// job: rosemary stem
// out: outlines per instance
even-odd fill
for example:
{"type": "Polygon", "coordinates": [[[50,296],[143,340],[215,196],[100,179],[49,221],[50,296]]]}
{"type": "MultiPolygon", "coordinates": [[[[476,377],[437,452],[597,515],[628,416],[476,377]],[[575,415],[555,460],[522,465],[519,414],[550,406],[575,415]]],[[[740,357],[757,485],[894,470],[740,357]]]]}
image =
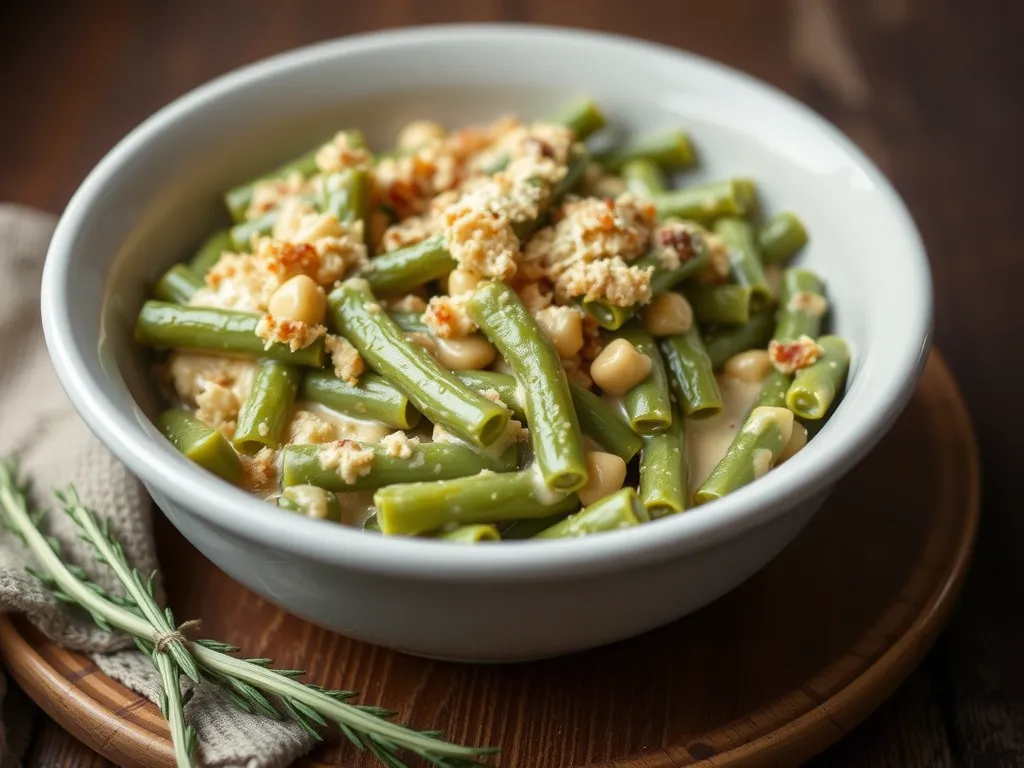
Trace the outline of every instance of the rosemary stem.
{"type": "Polygon", "coordinates": [[[184,722],[184,705],[180,691],[180,677],[177,665],[163,652],[154,652],[152,659],[160,675],[163,692],[162,711],[167,720],[171,734],[177,768],[194,768],[192,756],[195,745],[194,731],[184,722]]]}

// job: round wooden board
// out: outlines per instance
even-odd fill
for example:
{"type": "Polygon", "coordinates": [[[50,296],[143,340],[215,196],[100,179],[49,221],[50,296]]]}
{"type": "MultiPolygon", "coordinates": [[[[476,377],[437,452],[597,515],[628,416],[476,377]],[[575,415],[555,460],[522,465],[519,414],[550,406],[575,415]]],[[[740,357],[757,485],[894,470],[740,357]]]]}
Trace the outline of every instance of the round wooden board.
{"type": "MultiPolygon", "coordinates": [[[[948,617],[967,570],[979,516],[979,458],[970,419],[945,363],[934,353],[909,408],[880,446],[840,484],[807,529],[768,567],[732,593],[695,614],[638,638],[561,659],[507,666],[469,666],[418,659],[340,637],[290,616],[230,580],[191,548],[161,516],[157,531],[176,616],[203,619],[203,634],[242,646],[248,655],[272,657],[284,667],[302,666],[320,684],[363,692],[362,701],[397,708],[403,720],[422,728],[439,728],[458,741],[501,745],[504,753],[495,764],[519,768],[709,766],[773,766],[799,763],[833,743],[879,705],[920,661],[948,617]]],[[[0,622],[0,647],[12,676],[55,720],[87,744],[123,766],[173,766],[167,731],[155,706],[105,676],[86,657],[59,649],[18,619],[0,622]]],[[[304,765],[369,766],[375,762],[336,742],[320,748],[304,765]]]]}

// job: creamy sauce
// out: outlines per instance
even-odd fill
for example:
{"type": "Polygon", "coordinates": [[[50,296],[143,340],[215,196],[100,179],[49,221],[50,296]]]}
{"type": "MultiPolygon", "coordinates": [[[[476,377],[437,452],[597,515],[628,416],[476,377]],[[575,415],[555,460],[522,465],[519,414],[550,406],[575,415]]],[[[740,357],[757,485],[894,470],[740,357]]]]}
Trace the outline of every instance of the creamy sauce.
{"type": "Polygon", "coordinates": [[[700,487],[723,456],[742,425],[745,417],[756,399],[762,383],[744,381],[719,374],[717,378],[725,406],[720,414],[706,419],[685,418],[684,431],[686,438],[689,467],[688,490],[691,501],[696,490],[700,487]]]}
{"type": "Polygon", "coordinates": [[[348,526],[361,527],[373,512],[373,491],[360,491],[354,492],[337,494],[341,511],[341,523],[348,526]]]}
{"type": "Polygon", "coordinates": [[[378,443],[385,436],[395,431],[389,426],[380,422],[367,420],[359,420],[333,410],[321,404],[307,401],[298,401],[295,405],[295,412],[308,411],[332,425],[336,431],[336,440],[342,440],[346,439],[367,443],[378,443]]]}

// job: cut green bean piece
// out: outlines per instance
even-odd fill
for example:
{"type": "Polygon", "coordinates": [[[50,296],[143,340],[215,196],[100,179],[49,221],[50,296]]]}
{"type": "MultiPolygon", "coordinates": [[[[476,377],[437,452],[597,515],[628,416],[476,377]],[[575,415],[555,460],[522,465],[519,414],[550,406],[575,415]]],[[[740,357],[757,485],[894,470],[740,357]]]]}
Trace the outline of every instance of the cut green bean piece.
{"type": "Polygon", "coordinates": [[[443,235],[437,235],[410,246],[378,255],[371,260],[359,273],[366,280],[375,293],[390,295],[405,293],[426,283],[444,276],[457,266],[447,249],[443,235]]]}
{"type": "Polygon", "coordinates": [[[223,252],[232,250],[233,246],[229,229],[224,229],[213,233],[200,247],[189,263],[190,267],[194,273],[202,277],[219,261],[223,252]]]}
{"type": "Polygon", "coordinates": [[[304,400],[320,403],[351,418],[377,421],[399,429],[411,429],[421,421],[421,415],[403,392],[379,374],[367,371],[359,377],[358,384],[354,386],[338,378],[332,371],[320,370],[307,373],[302,382],[301,395],[304,400]]]}
{"type": "Polygon", "coordinates": [[[638,525],[645,514],[645,509],[635,489],[631,488],[624,488],[595,502],[577,513],[570,515],[564,520],[537,534],[534,539],[573,538],[603,532],[611,531],[638,525]]]}
{"type": "Polygon", "coordinates": [[[751,198],[751,190],[745,180],[728,180],[668,191],[654,196],[653,201],[657,209],[659,219],[674,217],[706,224],[725,216],[746,217],[752,209],[754,202],[751,198]]]}
{"type": "Polygon", "coordinates": [[[489,281],[480,285],[470,297],[467,308],[469,314],[511,367],[517,380],[530,383],[523,388],[523,402],[529,426],[532,445],[541,476],[550,489],[565,492],[575,491],[587,482],[587,470],[578,420],[565,372],[557,352],[547,337],[510,287],[500,281],[489,281]]]}
{"type": "Polygon", "coordinates": [[[753,228],[746,220],[732,217],[725,217],[715,222],[714,232],[725,244],[728,252],[732,276],[735,283],[750,287],[751,291],[751,309],[759,309],[769,305],[772,300],[772,293],[763,270],[759,248],[753,228]]]}
{"type": "Polygon", "coordinates": [[[791,212],[781,212],[770,219],[759,231],[758,238],[764,263],[783,263],[791,258],[803,248],[808,239],[806,229],[798,216],[791,212]]]}
{"type": "Polygon", "coordinates": [[[823,353],[814,364],[797,372],[788,390],[786,397],[786,405],[798,416],[805,419],[817,420],[823,418],[842,389],[849,369],[850,357],[849,347],[843,339],[837,336],[821,336],[816,343],[823,349],[823,353]]]}
{"type": "Polygon", "coordinates": [[[670,290],[689,277],[695,274],[706,266],[709,260],[709,252],[706,241],[702,233],[694,227],[679,231],[673,246],[679,258],[679,265],[673,268],[666,267],[658,253],[650,252],[636,261],[633,266],[640,268],[653,267],[651,282],[652,295],[656,296],[670,290]]]}
{"type": "Polygon", "coordinates": [[[772,370],[762,383],[753,407],[765,406],[774,407],[786,407],[786,396],[793,377],[776,370],[772,370]]]}
{"type": "Polygon", "coordinates": [[[651,360],[651,370],[647,377],[623,395],[623,403],[626,414],[634,431],[643,435],[661,431],[668,428],[672,422],[672,409],[667,372],[656,342],[639,322],[634,321],[624,326],[613,337],[624,339],[651,360]]]}
{"type": "Polygon", "coordinates": [[[341,508],[337,495],[314,485],[296,485],[284,489],[281,495],[277,500],[277,506],[282,509],[314,519],[325,520],[336,522],[341,522],[341,508]]]}
{"type": "Polygon", "coordinates": [[[241,453],[254,454],[264,447],[275,449],[279,447],[281,434],[287,422],[302,379],[302,373],[298,367],[273,360],[263,360],[260,365],[247,398],[239,413],[232,445],[241,453]]]}
{"type": "Polygon", "coordinates": [[[683,419],[677,412],[670,427],[663,432],[646,436],[641,454],[639,470],[639,495],[651,519],[685,511],[688,482],[688,459],[684,435],[683,419]]]}
{"type": "Polygon", "coordinates": [[[588,99],[572,105],[564,111],[557,121],[573,132],[577,141],[582,141],[605,126],[605,117],[594,101],[588,99]]]}
{"type": "Polygon", "coordinates": [[[526,518],[546,517],[566,504],[566,496],[549,491],[535,466],[518,472],[498,473],[482,473],[457,479],[434,482],[411,482],[383,487],[374,494],[374,503],[382,532],[391,535],[411,535],[440,529],[446,526],[496,522],[526,518]]]}
{"type": "Polygon", "coordinates": [[[157,418],[156,426],[175,447],[181,453],[192,461],[228,481],[234,483],[240,479],[242,472],[240,460],[223,434],[207,425],[184,410],[175,409],[165,411],[157,418]]]}
{"type": "Polygon", "coordinates": [[[615,331],[622,327],[636,312],[636,306],[620,307],[612,304],[605,300],[601,299],[592,301],[581,301],[580,306],[584,312],[597,322],[599,326],[607,330],[615,331]]]}
{"type": "Polygon", "coordinates": [[[514,417],[521,422],[526,422],[526,414],[522,404],[517,382],[513,376],[498,372],[478,370],[464,370],[455,372],[457,376],[468,386],[478,391],[495,390],[502,401],[512,412],[514,417]]]}
{"type": "MultiPolygon", "coordinates": [[[[450,443],[427,443],[410,446],[411,452],[407,458],[391,455],[388,448],[382,445],[345,442],[321,445],[309,444],[288,444],[282,451],[283,459],[282,482],[285,487],[296,485],[313,485],[336,493],[377,489],[399,483],[441,480],[471,476],[484,470],[499,473],[515,470],[518,454],[512,445],[497,455],[450,443]]],[[[429,530],[442,528],[444,521],[429,530]]]]}
{"type": "Polygon", "coordinates": [[[774,338],[779,341],[794,340],[804,336],[816,337],[820,332],[823,317],[827,311],[827,301],[824,296],[824,284],[818,275],[810,270],[801,268],[791,268],[783,271],[779,310],[774,338]]]}
{"type": "Polygon", "coordinates": [[[618,410],[595,393],[575,383],[570,383],[573,402],[582,431],[609,452],[619,456],[627,463],[641,450],[642,439],[629,425],[620,414],[618,410]]]}
{"type": "Polygon", "coordinates": [[[649,161],[662,168],[669,169],[687,168],[695,165],[696,159],[692,144],[687,134],[679,129],[644,138],[632,145],[609,152],[599,157],[599,161],[608,171],[617,172],[631,161],[641,159],[649,161]]]}
{"type": "Polygon", "coordinates": [[[766,348],[772,336],[774,324],[774,312],[768,308],[751,313],[749,321],[745,325],[737,326],[718,326],[704,335],[705,347],[714,369],[719,370],[729,358],[744,351],[766,348]]]}
{"type": "Polygon", "coordinates": [[[751,313],[752,291],[750,286],[732,284],[718,285],[694,284],[684,287],[684,293],[694,311],[694,315],[698,322],[704,324],[743,325],[749,322],[751,313]]]}
{"type": "Polygon", "coordinates": [[[502,522],[498,526],[504,541],[529,539],[564,519],[569,514],[576,511],[581,507],[578,497],[574,494],[565,498],[560,506],[561,508],[544,517],[514,520],[502,522]]]}
{"type": "Polygon", "coordinates": [[[790,437],[793,427],[793,414],[785,408],[767,407],[756,407],[750,414],[728,448],[724,456],[695,494],[695,503],[701,504],[716,500],[761,477],[773,467],[790,437]]]}
{"type": "Polygon", "coordinates": [[[254,236],[260,237],[269,236],[272,232],[280,212],[276,208],[268,211],[251,220],[242,222],[232,227],[229,234],[232,248],[237,251],[249,251],[252,247],[252,241],[254,236]]]}
{"type": "Polygon", "coordinates": [[[322,336],[308,346],[294,351],[286,344],[274,342],[268,345],[255,332],[261,319],[261,315],[213,308],[185,306],[151,300],[144,303],[140,311],[135,328],[135,338],[139,343],[156,348],[164,348],[232,355],[250,358],[265,358],[293,364],[318,368],[324,364],[324,340],[322,336]]]}
{"type": "Polygon", "coordinates": [[[666,191],[667,187],[666,181],[661,169],[655,162],[644,158],[638,158],[625,163],[621,170],[621,176],[630,192],[643,197],[651,198],[666,191]]]}
{"type": "Polygon", "coordinates": [[[189,267],[183,264],[175,264],[163,275],[153,288],[153,296],[161,301],[179,304],[187,304],[194,294],[204,286],[204,281],[189,267]]]}
{"type": "Polygon", "coordinates": [[[490,541],[500,541],[502,537],[497,527],[490,524],[474,524],[461,526],[439,534],[437,538],[452,542],[466,544],[475,544],[490,541]]]}
{"type": "Polygon", "coordinates": [[[328,297],[329,313],[338,332],[354,345],[368,365],[399,388],[424,416],[434,423],[478,446],[487,446],[495,442],[505,431],[509,417],[508,410],[468,387],[452,373],[442,368],[425,349],[406,340],[403,332],[376,302],[364,280],[349,280],[339,286],[328,297]]]}
{"type": "Polygon", "coordinates": [[[663,338],[660,345],[669,374],[669,379],[685,416],[704,418],[718,414],[722,410],[724,403],[712,366],[698,329],[692,326],[688,331],[678,335],[663,338]]]}
{"type": "Polygon", "coordinates": [[[320,194],[317,202],[321,211],[333,215],[339,222],[368,221],[370,202],[370,181],[368,173],[364,169],[351,168],[344,171],[332,173],[324,177],[320,194]]]}
{"type": "Polygon", "coordinates": [[[423,322],[422,313],[411,311],[389,311],[388,314],[398,327],[406,333],[422,333],[433,335],[427,325],[423,322]]]}

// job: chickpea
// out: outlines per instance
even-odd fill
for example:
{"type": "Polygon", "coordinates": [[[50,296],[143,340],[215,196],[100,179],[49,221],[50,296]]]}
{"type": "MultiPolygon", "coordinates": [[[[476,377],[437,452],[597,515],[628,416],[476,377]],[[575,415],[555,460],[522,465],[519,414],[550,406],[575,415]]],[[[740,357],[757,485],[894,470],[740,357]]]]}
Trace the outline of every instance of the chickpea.
{"type": "Polygon", "coordinates": [[[676,292],[667,292],[656,297],[645,309],[643,315],[643,323],[647,331],[653,336],[658,337],[674,335],[683,333],[691,328],[693,324],[693,310],[686,298],[676,292]]]}
{"type": "Polygon", "coordinates": [[[555,306],[546,308],[536,313],[536,320],[545,334],[555,347],[560,357],[566,359],[571,358],[578,354],[584,345],[582,314],[572,307],[555,306]]]}
{"type": "Polygon", "coordinates": [[[482,280],[482,276],[470,270],[461,267],[455,269],[448,275],[447,282],[447,293],[451,296],[455,296],[471,292],[477,287],[482,280]]]}
{"type": "Polygon", "coordinates": [[[598,451],[591,451],[586,453],[586,458],[588,474],[588,481],[578,492],[580,500],[583,505],[588,505],[620,489],[625,479],[627,470],[626,465],[622,458],[616,455],[598,451]]]}
{"type": "Polygon", "coordinates": [[[794,421],[791,434],[778,459],[776,464],[780,464],[793,456],[807,444],[808,438],[808,434],[806,428],[798,422],[794,421]]]}
{"type": "Polygon", "coordinates": [[[604,392],[615,395],[621,395],[646,378],[650,372],[652,365],[650,358],[640,352],[629,342],[624,339],[615,339],[603,349],[591,365],[590,376],[604,392]]]}
{"type": "Polygon", "coordinates": [[[458,339],[438,339],[436,358],[441,365],[450,370],[480,370],[485,368],[494,361],[496,354],[495,348],[481,334],[474,334],[458,339]]]}
{"type": "Polygon", "coordinates": [[[427,144],[443,139],[446,134],[445,128],[437,122],[422,120],[418,120],[410,123],[403,127],[397,136],[397,145],[399,149],[409,151],[415,150],[427,144]]]}
{"type": "Polygon", "coordinates": [[[311,325],[322,324],[326,314],[326,298],[323,288],[307,275],[297,275],[287,281],[276,290],[268,302],[268,313],[277,318],[296,321],[311,325]]]}
{"type": "Polygon", "coordinates": [[[725,375],[747,382],[759,382],[766,378],[773,369],[769,353],[765,350],[756,349],[739,353],[729,358],[725,363],[722,370],[725,375]]]}

